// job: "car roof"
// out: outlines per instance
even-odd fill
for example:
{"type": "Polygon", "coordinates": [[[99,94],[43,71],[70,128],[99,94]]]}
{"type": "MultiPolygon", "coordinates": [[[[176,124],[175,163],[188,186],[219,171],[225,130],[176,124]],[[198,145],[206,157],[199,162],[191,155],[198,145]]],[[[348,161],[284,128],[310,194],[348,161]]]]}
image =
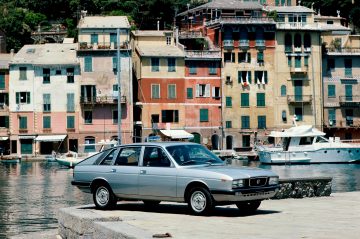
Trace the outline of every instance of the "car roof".
{"type": "Polygon", "coordinates": [[[123,144],[117,146],[157,146],[166,147],[170,146],[187,145],[200,145],[200,144],[188,142],[176,141],[164,141],[160,142],[147,142],[141,143],[123,144]]]}

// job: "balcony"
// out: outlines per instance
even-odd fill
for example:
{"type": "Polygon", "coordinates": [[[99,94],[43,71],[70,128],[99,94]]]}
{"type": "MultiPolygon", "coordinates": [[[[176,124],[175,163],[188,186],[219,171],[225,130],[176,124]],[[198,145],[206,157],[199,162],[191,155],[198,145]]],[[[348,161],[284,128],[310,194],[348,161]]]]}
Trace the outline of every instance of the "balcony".
{"type": "Polygon", "coordinates": [[[296,29],[307,30],[317,30],[321,29],[321,26],[317,23],[296,22],[287,22],[289,23],[281,22],[277,22],[276,24],[276,28],[282,30],[292,30],[296,29]]]}
{"type": "Polygon", "coordinates": [[[360,95],[352,95],[348,96],[339,96],[339,100],[340,106],[343,106],[356,107],[360,105],[360,95]]]}
{"type": "Polygon", "coordinates": [[[302,52],[302,49],[300,45],[300,47],[296,46],[294,48],[294,52],[298,52],[296,53],[302,52]]]}
{"type": "Polygon", "coordinates": [[[308,66],[294,66],[296,67],[291,67],[290,69],[290,73],[293,74],[302,74],[306,75],[308,72],[308,66]]]}
{"type": "MultiPolygon", "coordinates": [[[[79,51],[87,51],[100,50],[98,51],[104,50],[102,51],[111,50],[117,50],[117,43],[115,42],[100,42],[92,44],[87,42],[80,42],[79,45],[79,51]]],[[[130,48],[129,43],[125,41],[120,43],[120,49],[124,49],[125,50],[130,48]]]]}
{"type": "MultiPolygon", "coordinates": [[[[117,96],[109,95],[103,95],[105,96],[87,97],[80,97],[80,103],[84,105],[105,104],[117,104],[118,100],[117,101],[118,97],[117,96]]],[[[121,103],[126,103],[126,96],[122,96],[121,99],[121,103]]]]}
{"type": "Polygon", "coordinates": [[[360,48],[352,48],[346,47],[344,48],[327,48],[327,54],[330,55],[355,55],[359,56],[360,54],[360,48]]]}
{"type": "Polygon", "coordinates": [[[260,39],[256,39],[258,40],[255,40],[255,44],[256,48],[265,49],[265,40],[260,39]]]}
{"type": "Polygon", "coordinates": [[[227,50],[233,50],[234,48],[234,41],[232,40],[224,40],[223,43],[223,48],[227,50]]]}
{"type": "Polygon", "coordinates": [[[185,51],[185,54],[187,58],[194,59],[201,59],[199,60],[206,59],[221,59],[221,51],[219,50],[194,50],[192,51],[185,51]]]}
{"type": "Polygon", "coordinates": [[[248,50],[249,48],[249,40],[239,40],[239,48],[243,50],[248,50]]]}
{"type": "Polygon", "coordinates": [[[312,100],[312,95],[287,95],[287,98],[288,104],[295,104],[299,103],[306,104],[311,104],[312,100]]]}
{"type": "Polygon", "coordinates": [[[201,31],[183,31],[179,32],[179,38],[182,39],[190,39],[203,38],[203,35],[201,31]]]}
{"type": "Polygon", "coordinates": [[[251,24],[274,24],[275,26],[275,20],[274,22],[273,18],[267,17],[254,17],[248,16],[250,17],[222,17],[205,22],[205,26],[209,27],[210,26],[218,25],[231,24],[242,24],[246,25],[251,24]]]}

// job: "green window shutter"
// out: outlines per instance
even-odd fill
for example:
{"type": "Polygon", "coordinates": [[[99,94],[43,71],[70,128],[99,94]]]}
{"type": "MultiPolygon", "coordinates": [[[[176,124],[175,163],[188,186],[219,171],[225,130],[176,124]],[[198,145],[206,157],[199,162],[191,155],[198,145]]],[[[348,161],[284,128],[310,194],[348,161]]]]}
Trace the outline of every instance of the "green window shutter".
{"type": "Polygon", "coordinates": [[[192,99],[193,97],[193,88],[187,88],[187,99],[192,99]]]}
{"type": "Polygon", "coordinates": [[[112,69],[116,74],[118,65],[117,57],[113,57],[112,59],[113,67],[112,65],[112,69]]]}
{"type": "Polygon", "coordinates": [[[232,107],[232,97],[226,97],[226,107],[232,107]]]}
{"type": "Polygon", "coordinates": [[[328,97],[336,97],[336,89],[335,85],[328,85],[328,97]]]}
{"type": "Polygon", "coordinates": [[[5,89],[5,73],[1,72],[0,73],[0,89],[5,89]]]}
{"type": "Polygon", "coordinates": [[[258,128],[261,129],[265,129],[266,127],[266,116],[258,116],[258,128]]]}
{"type": "Polygon", "coordinates": [[[43,116],[43,127],[44,129],[48,129],[51,128],[51,117],[49,116],[43,116]]]}
{"type": "Polygon", "coordinates": [[[20,102],[20,92],[16,92],[16,104],[19,104],[20,102]]]}
{"type": "Polygon", "coordinates": [[[73,116],[67,116],[67,127],[68,129],[72,129],[75,128],[75,117],[73,116]]]}
{"type": "Polygon", "coordinates": [[[113,43],[114,43],[114,47],[118,46],[117,45],[117,34],[115,33],[110,33],[110,42],[113,43]]]}
{"type": "Polygon", "coordinates": [[[158,72],[159,70],[159,58],[151,58],[151,71],[154,72],[158,72]]]}
{"type": "Polygon", "coordinates": [[[19,119],[20,123],[20,127],[18,128],[23,129],[27,129],[27,117],[20,117],[19,119]]]}
{"type": "Polygon", "coordinates": [[[75,93],[68,93],[67,96],[67,111],[70,112],[74,112],[75,110],[74,94],[75,93]]]}
{"type": "Polygon", "coordinates": [[[288,66],[291,67],[292,67],[292,57],[290,56],[288,56],[288,66]]]}
{"type": "Polygon", "coordinates": [[[241,128],[244,129],[249,129],[250,127],[250,117],[248,116],[241,116],[241,128]]]}
{"type": "Polygon", "coordinates": [[[226,121],[226,128],[232,128],[232,121],[226,121]]]}
{"type": "Polygon", "coordinates": [[[30,92],[26,92],[27,105],[28,104],[32,103],[31,102],[30,97],[30,92]]]}
{"type": "Polygon", "coordinates": [[[241,93],[241,107],[249,107],[249,94],[247,93],[241,93]]]}
{"type": "Polygon", "coordinates": [[[283,85],[281,87],[281,96],[286,96],[286,87],[287,86],[283,85]]]}
{"type": "Polygon", "coordinates": [[[200,109],[200,122],[208,122],[208,109],[200,109]]]}
{"type": "Polygon", "coordinates": [[[263,72],[264,76],[263,74],[265,84],[268,84],[268,74],[267,73],[269,72],[265,71],[263,72]]]}
{"type": "Polygon", "coordinates": [[[90,56],[86,56],[84,59],[84,71],[87,72],[92,72],[92,57],[90,56]]]}
{"type": "Polygon", "coordinates": [[[174,122],[179,122],[179,112],[180,111],[176,110],[174,112],[174,122]]]}
{"type": "Polygon", "coordinates": [[[238,71],[238,83],[241,84],[242,82],[242,71],[238,71]]]}
{"type": "Polygon", "coordinates": [[[247,72],[248,76],[248,80],[251,85],[252,78],[251,80],[251,74],[252,76],[251,71],[249,71],[247,72]]]}
{"type": "Polygon", "coordinates": [[[265,107],[265,93],[257,93],[257,106],[260,107],[265,107]]]}
{"type": "Polygon", "coordinates": [[[5,116],[4,118],[5,124],[5,128],[9,128],[9,116],[5,116]]]}
{"type": "Polygon", "coordinates": [[[98,34],[91,34],[91,44],[98,43],[98,34]]]}
{"type": "Polygon", "coordinates": [[[166,115],[167,111],[165,110],[160,111],[162,112],[161,116],[162,114],[162,123],[165,123],[166,121],[166,115]]]}
{"type": "Polygon", "coordinates": [[[304,66],[308,66],[309,64],[309,58],[310,57],[306,56],[304,58],[304,66]]]}

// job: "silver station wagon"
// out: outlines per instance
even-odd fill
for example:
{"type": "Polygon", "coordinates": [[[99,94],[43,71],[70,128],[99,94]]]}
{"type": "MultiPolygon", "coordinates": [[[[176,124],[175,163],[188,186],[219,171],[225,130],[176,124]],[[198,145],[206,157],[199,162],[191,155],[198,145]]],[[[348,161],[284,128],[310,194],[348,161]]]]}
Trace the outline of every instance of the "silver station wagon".
{"type": "Polygon", "coordinates": [[[173,142],[160,142],[156,143],[145,143],[122,145],[109,149],[85,159],[75,166],[72,184],[76,186],[85,192],[93,194],[94,203],[98,209],[114,209],[118,200],[141,200],[148,206],[155,206],[162,201],[186,202],[194,215],[206,214],[217,205],[235,204],[244,213],[251,213],[256,211],[262,200],[273,197],[278,190],[279,186],[278,176],[273,172],[256,168],[242,167],[233,167],[225,163],[205,147],[196,143],[173,142]]]}

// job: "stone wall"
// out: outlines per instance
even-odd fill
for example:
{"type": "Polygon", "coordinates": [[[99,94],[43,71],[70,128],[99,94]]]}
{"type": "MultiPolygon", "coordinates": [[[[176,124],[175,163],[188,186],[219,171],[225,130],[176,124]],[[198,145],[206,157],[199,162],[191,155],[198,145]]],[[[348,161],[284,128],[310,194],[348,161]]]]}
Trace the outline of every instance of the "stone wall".
{"type": "Polygon", "coordinates": [[[332,179],[331,177],[321,177],[317,178],[302,178],[284,179],[280,179],[280,188],[277,194],[272,198],[275,199],[296,198],[315,197],[330,196],[331,193],[332,179]]]}

